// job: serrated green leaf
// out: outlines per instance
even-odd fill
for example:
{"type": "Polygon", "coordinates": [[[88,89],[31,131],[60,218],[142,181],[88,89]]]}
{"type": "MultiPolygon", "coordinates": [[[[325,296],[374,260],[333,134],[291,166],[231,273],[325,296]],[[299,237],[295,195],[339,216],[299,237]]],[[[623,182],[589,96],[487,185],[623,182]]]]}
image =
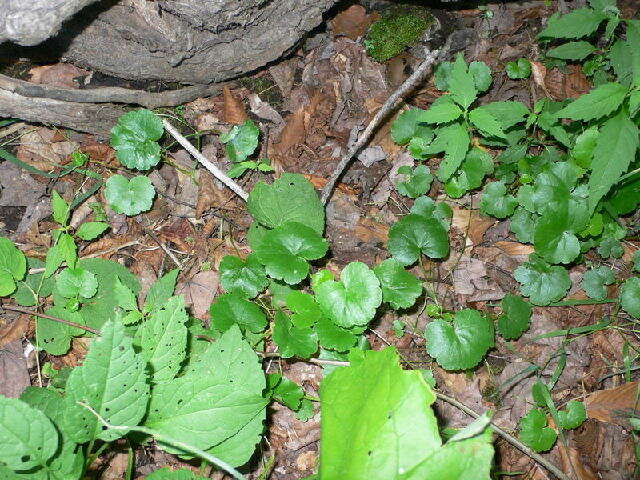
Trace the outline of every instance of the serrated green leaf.
{"type": "Polygon", "coordinates": [[[206,480],[205,477],[197,476],[193,471],[186,469],[181,469],[173,470],[168,467],[165,467],[157,470],[146,476],[146,480],[206,480]]]}
{"type": "Polygon", "coordinates": [[[164,128],[159,117],[149,110],[141,109],[122,115],[111,132],[111,145],[116,151],[116,155],[119,161],[128,168],[146,170],[158,164],[162,152],[157,142],[162,136],[164,132],[164,128]]]}
{"type": "Polygon", "coordinates": [[[497,328],[499,333],[507,340],[513,340],[518,338],[529,328],[532,312],[533,310],[531,304],[518,295],[508,294],[502,299],[501,306],[503,313],[498,319],[497,328]]]}
{"type": "Polygon", "coordinates": [[[298,283],[308,276],[310,267],[308,261],[322,258],[328,250],[328,242],[316,231],[302,223],[294,222],[287,222],[267,232],[264,236],[260,244],[255,247],[254,252],[257,258],[265,267],[267,274],[273,278],[293,285],[298,283]]]}
{"type": "Polygon", "coordinates": [[[431,186],[434,177],[427,166],[423,165],[418,165],[409,175],[407,180],[398,183],[396,187],[399,193],[410,198],[416,198],[427,193],[431,186]]]}
{"type": "Polygon", "coordinates": [[[266,288],[269,283],[265,273],[264,267],[260,264],[255,255],[250,255],[246,261],[236,256],[228,255],[222,258],[219,268],[221,284],[226,291],[230,293],[237,293],[248,298],[254,298],[266,288]]]}
{"type": "Polygon", "coordinates": [[[587,412],[584,403],[579,401],[572,400],[567,403],[565,410],[558,411],[558,417],[561,427],[568,430],[578,428],[587,418],[587,412]]]}
{"type": "Polygon", "coordinates": [[[226,145],[226,152],[229,158],[233,162],[242,162],[254,153],[258,145],[258,141],[260,130],[251,119],[245,121],[242,125],[237,125],[233,127],[229,133],[220,136],[220,141],[226,145]]]}
{"type": "Polygon", "coordinates": [[[562,263],[567,264],[576,259],[580,253],[580,244],[578,239],[571,229],[570,220],[568,212],[568,206],[557,210],[553,210],[547,209],[545,214],[540,217],[536,223],[534,235],[534,245],[538,254],[546,260],[553,264],[562,263]]]}
{"type": "Polygon", "coordinates": [[[106,181],[105,197],[110,207],[117,213],[133,216],[150,209],[152,205],[155,194],[155,189],[148,177],[144,176],[138,176],[134,177],[130,180],[123,176],[118,174],[111,177],[106,181]]]}
{"type": "Polygon", "coordinates": [[[327,317],[323,316],[318,321],[315,328],[318,338],[319,344],[325,349],[340,351],[346,351],[350,349],[356,344],[357,338],[352,332],[337,325],[327,317]]]}
{"type": "Polygon", "coordinates": [[[421,118],[424,114],[424,109],[412,108],[411,109],[403,111],[394,121],[391,127],[391,135],[394,142],[400,145],[406,145],[412,138],[417,136],[424,137],[428,137],[427,133],[431,131],[429,142],[433,136],[431,128],[420,124],[421,118]]]}
{"type": "Polygon", "coordinates": [[[543,306],[558,301],[563,298],[570,287],[571,283],[568,272],[564,267],[558,266],[551,266],[535,255],[531,255],[528,261],[517,268],[514,273],[514,277],[521,285],[520,290],[523,295],[529,297],[531,302],[535,305],[539,305],[543,306]]]}
{"type": "Polygon", "coordinates": [[[440,319],[430,322],[425,331],[425,337],[427,341],[427,351],[430,356],[434,357],[440,366],[448,370],[455,370],[471,368],[479,363],[487,352],[494,344],[494,331],[493,324],[477,310],[466,309],[456,313],[452,322],[440,319]]]}
{"type": "Polygon", "coordinates": [[[509,78],[514,79],[522,79],[529,78],[532,72],[531,63],[527,58],[521,58],[516,61],[512,61],[507,63],[505,67],[505,70],[509,78]]]}
{"type": "Polygon", "coordinates": [[[77,267],[75,268],[66,268],[59,273],[56,278],[56,288],[59,293],[66,298],[74,298],[80,296],[88,300],[96,294],[98,287],[98,283],[95,274],[87,270],[77,267]]]}
{"type": "Polygon", "coordinates": [[[276,314],[273,330],[273,341],[278,345],[278,349],[283,358],[297,357],[304,358],[308,358],[318,351],[318,338],[315,332],[309,327],[298,327],[294,325],[288,315],[281,311],[276,314]]]}
{"type": "Polygon", "coordinates": [[[620,299],[622,307],[625,311],[635,318],[640,318],[640,277],[633,277],[624,282],[621,288],[620,299]]]}
{"type": "Polygon", "coordinates": [[[26,258],[22,252],[8,238],[0,237],[0,296],[8,296],[16,290],[16,281],[23,279],[26,273],[26,267],[27,263],[26,258]]]}
{"type": "Polygon", "coordinates": [[[238,294],[231,293],[217,297],[211,306],[210,311],[212,322],[212,326],[223,332],[229,330],[232,326],[237,325],[243,330],[247,330],[254,333],[261,333],[266,327],[268,322],[265,314],[259,306],[238,294]]]}
{"type": "Polygon", "coordinates": [[[59,442],[59,436],[52,422],[39,410],[28,405],[21,400],[0,396],[0,461],[12,470],[22,471],[46,467],[47,463],[57,451],[59,442]]]}
{"type": "Polygon", "coordinates": [[[590,212],[594,211],[598,203],[618,181],[623,173],[627,171],[630,164],[634,160],[639,143],[638,134],[638,128],[623,112],[606,121],[602,128],[594,151],[592,165],[592,172],[588,182],[589,197],[588,201],[590,212]]]}
{"type": "Polygon", "coordinates": [[[174,293],[177,279],[180,272],[179,269],[175,269],[168,272],[158,279],[154,283],[150,288],[145,300],[145,305],[144,310],[148,312],[163,306],[174,293]]]}
{"type": "Polygon", "coordinates": [[[280,374],[267,374],[267,390],[274,399],[294,411],[299,409],[304,396],[304,392],[300,386],[286,377],[280,374]]]}
{"type": "Polygon", "coordinates": [[[469,191],[480,187],[485,176],[493,171],[494,165],[491,155],[479,148],[474,147],[467,153],[466,157],[459,170],[458,175],[451,177],[445,185],[445,190],[448,195],[454,198],[459,198],[469,191]]]}
{"type": "MultiPolygon", "coordinates": [[[[37,346],[43,349],[52,355],[65,355],[69,350],[72,338],[86,334],[84,330],[45,318],[37,318],[36,323],[36,332],[37,346]]],[[[55,306],[46,310],[45,314],[83,325],[85,323],[80,313],[70,311],[60,306],[55,306]]]]}
{"type": "Polygon", "coordinates": [[[52,208],[52,214],[54,221],[63,226],[66,226],[68,220],[70,215],[70,209],[68,204],[56,190],[53,190],[51,198],[52,208]]]}
{"type": "Polygon", "coordinates": [[[296,290],[289,292],[286,298],[286,305],[294,313],[291,315],[291,319],[294,325],[300,327],[310,327],[318,321],[322,315],[321,309],[312,295],[296,290]]]}
{"type": "Polygon", "coordinates": [[[312,184],[300,174],[285,173],[271,185],[261,182],[255,186],[249,196],[247,204],[249,211],[255,220],[266,227],[274,228],[289,222],[297,222],[312,228],[319,234],[323,234],[325,223],[325,217],[324,208],[312,184]]]}
{"type": "Polygon", "coordinates": [[[433,141],[432,148],[433,153],[437,153],[443,151],[445,152],[445,157],[441,162],[437,174],[438,178],[445,183],[457,170],[464,159],[469,148],[470,140],[468,130],[462,125],[458,123],[453,124],[443,127],[439,129],[437,138],[433,141]]]}
{"type": "Polygon", "coordinates": [[[620,107],[628,92],[628,87],[617,83],[607,83],[597,87],[586,94],[579,97],[568,105],[557,112],[556,115],[559,118],[569,118],[575,120],[588,121],[604,117],[612,113],[620,107]]]}
{"type": "Polygon", "coordinates": [[[317,300],[323,312],[337,325],[346,328],[366,325],[375,315],[377,309],[382,301],[382,292],[380,288],[380,283],[374,273],[362,262],[350,262],[342,271],[340,281],[328,280],[314,286],[317,300]]]}
{"type": "Polygon", "coordinates": [[[488,136],[492,136],[500,138],[505,138],[505,133],[501,125],[493,114],[485,109],[478,108],[470,111],[468,117],[471,122],[480,130],[488,136]]]}
{"type": "Polygon", "coordinates": [[[510,229],[515,235],[518,241],[525,243],[533,243],[534,239],[534,233],[537,220],[537,215],[530,213],[525,208],[518,206],[510,219],[510,229]]]}
{"type": "Polygon", "coordinates": [[[152,381],[158,383],[172,380],[180,369],[186,355],[187,343],[187,329],[185,325],[188,318],[185,308],[185,301],[183,296],[177,296],[169,299],[161,309],[155,309],[142,325],[137,330],[134,342],[140,349],[140,354],[148,365],[152,381]]]}
{"type": "Polygon", "coordinates": [[[581,8],[564,15],[555,14],[549,18],[545,29],[539,34],[539,38],[546,39],[559,38],[581,38],[594,32],[606,17],[604,13],[587,8],[581,8]]]}
{"type": "Polygon", "coordinates": [[[504,182],[491,182],[486,185],[483,191],[480,206],[482,212],[498,218],[505,218],[513,214],[518,203],[518,201],[511,195],[507,194],[507,189],[504,182]]]}
{"type": "Polygon", "coordinates": [[[422,254],[434,259],[445,258],[449,253],[449,240],[447,232],[439,220],[433,217],[429,218],[415,214],[409,214],[392,226],[389,232],[388,249],[394,258],[404,265],[410,265],[416,262],[422,254]]]}
{"type": "Polygon", "coordinates": [[[569,42],[547,51],[546,54],[549,57],[567,60],[582,60],[595,51],[596,49],[591,43],[584,41],[578,41],[576,42],[569,42]]]}
{"type": "Polygon", "coordinates": [[[96,238],[106,231],[111,226],[105,222],[84,222],[78,229],[75,235],[82,239],[87,241],[92,240],[96,238]]]}
{"type": "Polygon", "coordinates": [[[466,110],[474,102],[477,97],[478,91],[476,88],[473,75],[471,74],[462,54],[458,53],[454,62],[448,81],[449,90],[453,99],[466,110]]]}
{"type": "Polygon", "coordinates": [[[422,292],[422,284],[419,279],[409,272],[405,270],[402,264],[396,260],[391,258],[382,262],[381,264],[374,268],[374,272],[380,282],[383,296],[383,301],[388,303],[395,309],[409,308],[413,305],[422,292]]]}
{"type": "MultiPolygon", "coordinates": [[[[17,281],[17,288],[13,295],[13,297],[20,306],[33,306],[39,303],[39,297],[48,297],[52,292],[54,285],[54,278],[44,278],[43,272],[38,273],[29,274],[21,281],[17,281]]],[[[38,259],[32,258],[27,258],[27,263],[28,269],[40,269],[44,267],[44,262],[38,259]]]]}
{"type": "Polygon", "coordinates": [[[590,269],[584,275],[582,279],[582,287],[586,294],[591,298],[599,300],[606,298],[607,292],[605,286],[612,284],[615,280],[615,273],[609,268],[603,266],[590,269]]]}
{"type": "Polygon", "coordinates": [[[555,430],[547,426],[547,419],[544,413],[538,409],[532,409],[526,416],[521,418],[519,424],[519,437],[521,441],[537,452],[542,452],[550,450],[553,446],[557,438],[557,434],[555,430]]]}
{"type": "MultiPolygon", "coordinates": [[[[145,425],[167,436],[201,449],[207,449],[222,445],[236,436],[252,421],[260,423],[264,420],[267,401],[261,395],[266,385],[264,374],[257,356],[245,340],[237,327],[232,327],[214,343],[208,345],[206,351],[194,362],[189,367],[182,377],[154,386],[145,425]]],[[[250,456],[259,440],[259,434],[243,442],[242,451],[250,456]]],[[[160,442],[160,447],[171,453],[182,453],[174,448],[160,442]]],[[[221,457],[231,449],[218,452],[221,457]]]]}
{"type": "Polygon", "coordinates": [[[420,110],[419,116],[417,113],[416,118],[420,123],[435,124],[448,123],[460,117],[463,112],[458,105],[457,106],[449,95],[440,97],[426,110],[420,110]]]}
{"type": "MultiPolygon", "coordinates": [[[[116,320],[105,323],[101,330],[101,336],[93,340],[82,366],[76,367],[71,373],[67,382],[67,401],[74,405],[79,401],[92,407],[100,416],[113,425],[138,425],[146,413],[149,396],[149,389],[143,359],[135,354],[131,340],[125,335],[123,325],[116,320]]],[[[127,434],[126,430],[103,429],[102,425],[94,415],[87,411],[84,424],[88,434],[88,439],[99,439],[105,441],[113,441],[127,434]]]]}
{"type": "Polygon", "coordinates": [[[138,307],[136,298],[134,294],[131,289],[122,283],[119,278],[116,278],[114,285],[114,294],[117,298],[118,306],[126,311],[136,311],[138,307]]]}
{"type": "Polygon", "coordinates": [[[498,102],[494,102],[478,107],[473,111],[480,111],[487,112],[498,121],[503,130],[505,130],[519,123],[524,122],[530,113],[527,107],[523,103],[515,101],[500,101],[498,102]]]}

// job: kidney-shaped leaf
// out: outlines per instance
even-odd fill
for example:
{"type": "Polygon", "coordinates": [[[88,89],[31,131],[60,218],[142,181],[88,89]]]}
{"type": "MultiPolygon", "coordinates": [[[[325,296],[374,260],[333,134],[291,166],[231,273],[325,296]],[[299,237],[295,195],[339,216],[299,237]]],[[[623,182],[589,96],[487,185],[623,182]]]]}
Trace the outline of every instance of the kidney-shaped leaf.
{"type": "Polygon", "coordinates": [[[380,282],[383,295],[383,300],[391,305],[394,309],[408,308],[413,305],[422,292],[422,285],[419,279],[409,272],[405,270],[402,264],[394,259],[387,259],[373,269],[380,282]]]}
{"type": "Polygon", "coordinates": [[[421,215],[409,214],[392,226],[389,232],[388,249],[395,259],[405,266],[415,263],[422,254],[435,259],[446,257],[449,253],[449,240],[447,232],[439,220],[433,217],[428,218],[421,215]]]}

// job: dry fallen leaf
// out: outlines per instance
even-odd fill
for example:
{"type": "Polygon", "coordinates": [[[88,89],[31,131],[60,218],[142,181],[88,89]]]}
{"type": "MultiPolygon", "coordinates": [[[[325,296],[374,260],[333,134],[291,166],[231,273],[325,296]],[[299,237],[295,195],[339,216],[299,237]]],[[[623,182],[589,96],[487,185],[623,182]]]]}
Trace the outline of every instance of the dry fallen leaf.
{"type": "Polygon", "coordinates": [[[533,246],[524,244],[518,242],[501,241],[493,243],[493,246],[501,250],[505,253],[512,256],[521,255],[528,255],[534,252],[535,250],[533,246]]]}
{"type": "Polygon", "coordinates": [[[2,348],[9,343],[22,338],[27,331],[29,324],[29,317],[26,315],[20,315],[13,322],[3,324],[0,328],[0,348],[2,348]]]}
{"type": "Polygon", "coordinates": [[[244,105],[241,100],[236,97],[226,85],[223,90],[224,102],[224,118],[227,123],[238,125],[243,124],[248,118],[244,105]]]}
{"type": "Polygon", "coordinates": [[[576,449],[571,447],[565,447],[561,441],[557,443],[560,454],[562,465],[562,470],[565,472],[573,472],[577,480],[597,480],[599,477],[594,474],[588,466],[586,466],[582,460],[580,452],[576,449]]]}
{"type": "Polygon", "coordinates": [[[640,401],[638,397],[640,382],[629,382],[615,388],[597,391],[588,395],[585,401],[588,417],[592,418],[608,423],[613,423],[626,426],[625,418],[633,414],[637,415],[640,408],[640,401]]]}
{"type": "Polygon", "coordinates": [[[29,71],[30,81],[34,83],[47,85],[55,87],[72,88],[76,89],[80,87],[76,79],[80,77],[84,77],[90,74],[89,71],[79,68],[71,64],[63,63],[58,64],[35,67],[29,71]]]}
{"type": "Polygon", "coordinates": [[[353,5],[337,15],[331,22],[331,25],[334,35],[344,35],[354,40],[364,35],[371,24],[376,20],[376,16],[367,14],[365,8],[360,5],[353,5]]]}
{"type": "Polygon", "coordinates": [[[203,319],[207,317],[210,305],[219,288],[219,273],[212,270],[208,270],[196,274],[188,281],[177,286],[176,291],[176,295],[184,295],[187,306],[191,307],[193,315],[198,318],[203,319]]]}

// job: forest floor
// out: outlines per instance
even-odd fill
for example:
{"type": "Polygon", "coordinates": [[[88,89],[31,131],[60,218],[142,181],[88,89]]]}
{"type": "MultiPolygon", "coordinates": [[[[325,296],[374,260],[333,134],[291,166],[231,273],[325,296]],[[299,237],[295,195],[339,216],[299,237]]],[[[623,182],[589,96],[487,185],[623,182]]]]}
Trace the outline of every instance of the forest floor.
{"type": "MultiPolygon", "coordinates": [[[[494,409],[496,423],[512,433],[530,406],[534,375],[520,375],[535,365],[546,379],[561,371],[554,395],[560,406],[573,399],[591,400],[591,409],[601,413],[570,433],[545,456],[566,471],[574,471],[579,479],[630,479],[635,467],[634,445],[628,426],[613,411],[633,407],[636,383],[623,376],[630,346],[640,346],[638,334],[609,328],[586,334],[539,338],[541,334],[595,324],[611,312],[608,304],[534,308],[531,329],[515,342],[500,340],[473,374],[443,371],[426,353],[423,333],[427,321],[419,306],[401,314],[389,311],[378,318],[368,336],[373,349],[397,346],[406,368],[432,368],[440,390],[477,412],[494,409]]],[[[357,5],[339,12],[289,57],[247,78],[234,82],[218,96],[199,99],[178,108],[165,110],[207,157],[227,169],[229,165],[218,135],[251,117],[261,128],[261,157],[268,157],[277,171],[302,173],[320,190],[345,150],[354,127],[363,127],[421,60],[409,52],[382,64],[367,57],[361,36],[377,14],[357,5]]],[[[99,256],[121,262],[141,279],[143,291],[168,270],[181,267],[177,291],[184,294],[193,315],[207,322],[212,299],[221,292],[217,266],[224,255],[249,253],[245,235],[252,220],[240,200],[196,166],[186,151],[165,141],[171,156],[150,176],[159,194],[151,211],[131,218],[108,211],[111,232],[80,250],[80,257],[99,256]]],[[[327,236],[331,247],[328,268],[340,268],[354,259],[372,265],[386,258],[388,228],[409,210],[411,200],[396,193],[399,166],[415,164],[413,158],[390,138],[390,118],[351,166],[334,193],[327,210],[327,236]]],[[[425,263],[431,286],[444,308],[455,311],[469,306],[496,315],[500,299],[519,290],[512,274],[534,249],[515,240],[507,222],[482,215],[478,209],[480,193],[476,191],[449,202],[453,209],[450,256],[444,261],[425,263]]],[[[482,101],[517,100],[529,105],[547,94],[558,101],[588,92],[592,86],[579,68],[546,70],[545,75],[512,81],[505,73],[504,64],[522,57],[536,59],[539,53],[536,37],[543,20],[556,11],[555,2],[517,2],[486,5],[488,10],[449,10],[460,29],[456,37],[467,61],[484,61],[493,71],[493,85],[482,101]]],[[[55,179],[34,176],[7,161],[0,163],[0,235],[12,237],[27,254],[41,257],[51,242],[50,192],[54,189],[64,195],[82,190],[84,177],[74,174],[55,179]]],[[[269,410],[266,437],[247,472],[250,478],[258,478],[269,458],[275,457],[271,480],[292,480],[310,475],[316,466],[320,433],[319,412],[303,422],[288,408],[275,404],[269,410]]],[[[20,123],[0,129],[0,141],[22,161],[43,171],[59,171],[77,149],[91,155],[90,167],[102,175],[119,167],[112,148],[102,140],[85,134],[20,123]]],[[[0,328],[0,392],[11,397],[37,381],[36,366],[50,361],[55,368],[78,365],[86,354],[88,339],[76,338],[68,355],[55,357],[42,354],[38,361],[25,343],[35,327],[29,316],[5,313],[0,328]]],[[[323,369],[312,363],[274,358],[264,362],[268,373],[280,372],[303,387],[308,395],[317,397],[323,369]]],[[[527,480],[552,478],[535,462],[498,437],[496,469],[527,480]]],[[[67,64],[21,67],[32,81],[75,87],[89,73],[67,64]]],[[[151,447],[136,452],[138,479],[161,465],[178,464],[177,458],[151,447]]],[[[103,479],[123,479],[127,453],[115,451],[96,462],[103,479]]],[[[636,238],[624,243],[625,253],[621,259],[589,258],[594,265],[603,264],[624,274],[640,242],[636,238]]],[[[469,423],[469,416],[451,405],[437,403],[436,410],[444,426],[459,427],[469,423]]],[[[430,77],[407,102],[425,108],[441,95],[430,77]]],[[[568,299],[587,299],[579,284],[586,267],[580,264],[569,271],[573,285],[568,299]]],[[[88,205],[75,211],[71,223],[77,225],[94,213],[88,205]]],[[[248,190],[266,174],[250,172],[239,182],[248,190]]],[[[622,7],[627,18],[637,15],[637,1],[629,0],[622,7]]],[[[429,196],[444,199],[442,185],[435,181],[429,196]]],[[[186,462],[180,465],[196,470],[199,464],[186,462]]]]}

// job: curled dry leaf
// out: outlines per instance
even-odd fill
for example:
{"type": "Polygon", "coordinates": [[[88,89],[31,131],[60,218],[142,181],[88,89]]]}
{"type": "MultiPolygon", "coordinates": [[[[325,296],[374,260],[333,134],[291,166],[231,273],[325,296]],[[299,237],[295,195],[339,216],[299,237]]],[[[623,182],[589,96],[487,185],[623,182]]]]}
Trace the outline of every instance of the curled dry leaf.
{"type": "Polygon", "coordinates": [[[640,408],[640,401],[638,397],[640,382],[629,382],[615,388],[597,391],[588,395],[585,401],[588,417],[592,418],[608,423],[612,423],[627,426],[625,419],[631,415],[638,415],[640,408]]]}
{"type": "Polygon", "coordinates": [[[494,247],[498,248],[508,255],[512,256],[523,255],[529,255],[535,251],[534,247],[532,245],[528,245],[516,242],[504,241],[499,241],[494,243],[494,247]]]}
{"type": "Polygon", "coordinates": [[[226,85],[223,90],[224,104],[224,118],[227,123],[238,125],[243,124],[248,118],[244,105],[241,100],[236,97],[226,85]]]}
{"type": "Polygon", "coordinates": [[[0,327],[0,348],[4,348],[8,344],[23,337],[27,332],[29,325],[29,317],[26,315],[21,315],[11,322],[6,322],[6,316],[5,321],[0,327]]]}

